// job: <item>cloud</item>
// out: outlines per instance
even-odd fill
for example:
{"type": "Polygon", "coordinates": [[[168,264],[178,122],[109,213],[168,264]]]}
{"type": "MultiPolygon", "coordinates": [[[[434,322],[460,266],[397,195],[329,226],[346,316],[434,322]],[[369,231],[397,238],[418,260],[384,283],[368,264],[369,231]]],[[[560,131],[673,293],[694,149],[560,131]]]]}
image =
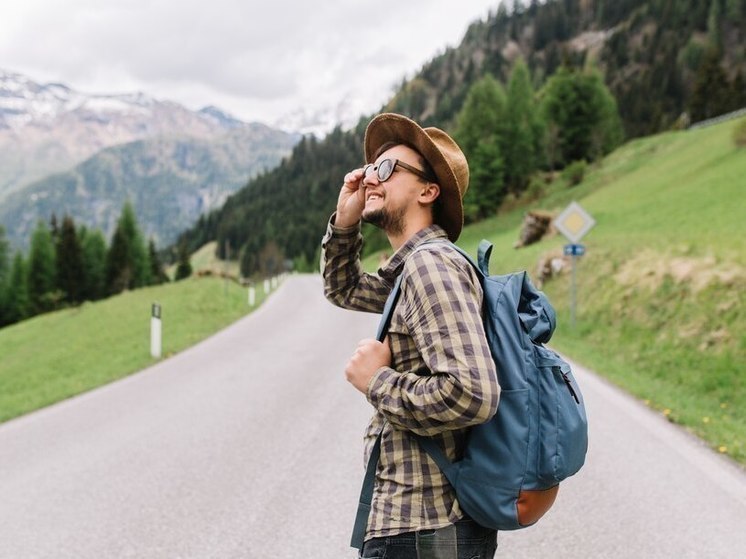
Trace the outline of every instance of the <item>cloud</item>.
{"type": "MultiPolygon", "coordinates": [[[[407,72],[414,70],[448,43],[454,44],[463,34],[469,20],[462,15],[465,3],[454,6],[452,0],[378,0],[309,2],[298,0],[247,1],[243,0],[124,0],[101,2],[97,0],[24,0],[5,10],[0,25],[0,59],[12,70],[30,73],[33,79],[61,81],[84,91],[113,92],[136,89],[186,103],[201,105],[214,104],[221,98],[244,114],[279,111],[285,102],[287,112],[301,104],[325,104],[345,98],[382,99],[407,72]]],[[[484,6],[495,3],[481,0],[467,3],[477,14],[475,4],[484,6]]]]}

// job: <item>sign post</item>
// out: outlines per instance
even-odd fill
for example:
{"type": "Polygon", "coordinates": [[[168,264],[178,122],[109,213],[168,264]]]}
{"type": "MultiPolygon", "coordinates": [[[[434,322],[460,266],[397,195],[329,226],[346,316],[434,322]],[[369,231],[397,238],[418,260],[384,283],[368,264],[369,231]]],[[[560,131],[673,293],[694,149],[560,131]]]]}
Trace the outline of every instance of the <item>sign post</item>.
{"type": "Polygon", "coordinates": [[[572,272],[571,281],[571,304],[570,309],[571,321],[571,325],[574,329],[575,324],[576,304],[576,262],[577,258],[585,254],[585,245],[579,244],[579,242],[595,224],[595,220],[576,202],[572,202],[554,221],[554,225],[571,243],[564,246],[564,254],[571,257],[571,268],[572,272]]]}
{"type": "Polygon", "coordinates": [[[151,311],[151,356],[154,358],[161,358],[161,306],[157,303],[153,303],[151,311]]]}

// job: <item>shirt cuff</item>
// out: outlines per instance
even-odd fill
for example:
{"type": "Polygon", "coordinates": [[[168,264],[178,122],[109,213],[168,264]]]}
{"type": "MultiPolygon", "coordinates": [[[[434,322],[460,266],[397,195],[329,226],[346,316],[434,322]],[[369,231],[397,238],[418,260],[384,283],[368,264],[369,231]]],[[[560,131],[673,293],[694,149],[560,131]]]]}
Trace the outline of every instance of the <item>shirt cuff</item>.
{"type": "Polygon", "coordinates": [[[337,213],[335,211],[331,217],[329,221],[329,225],[328,230],[332,232],[337,235],[354,235],[360,232],[361,228],[360,221],[353,225],[349,227],[339,227],[335,225],[337,213]]]}
{"type": "Polygon", "coordinates": [[[366,395],[367,399],[371,405],[378,409],[379,405],[384,397],[389,392],[385,388],[392,376],[398,374],[396,371],[389,367],[384,366],[378,369],[371,378],[367,386],[366,395]]]}
{"type": "Polygon", "coordinates": [[[334,225],[336,213],[331,216],[328,224],[326,233],[322,239],[322,247],[323,251],[322,258],[322,270],[325,257],[327,258],[331,255],[347,254],[353,252],[357,244],[362,242],[361,228],[359,223],[354,226],[347,228],[341,228],[334,225]]]}

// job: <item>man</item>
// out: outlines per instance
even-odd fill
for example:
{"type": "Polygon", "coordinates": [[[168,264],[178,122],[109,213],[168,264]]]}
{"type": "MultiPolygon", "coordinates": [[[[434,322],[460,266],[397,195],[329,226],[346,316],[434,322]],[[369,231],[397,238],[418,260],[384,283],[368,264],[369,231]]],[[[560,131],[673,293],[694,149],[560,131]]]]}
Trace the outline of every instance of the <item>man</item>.
{"type": "Polygon", "coordinates": [[[481,311],[483,294],[476,272],[448,242],[457,240],[463,225],[462,198],[468,186],[468,166],[462,151],[448,135],[436,128],[424,128],[402,115],[380,114],[369,123],[363,143],[367,165],[346,174],[336,209],[322,243],[322,264],[326,297],[343,308],[380,313],[398,275],[402,274],[401,291],[385,341],[362,340],[344,370],[348,381],[365,395],[376,411],[366,432],[366,459],[380,433],[381,441],[372,504],[361,557],[461,559],[494,557],[496,534],[465,517],[449,483],[410,433],[433,437],[452,460],[460,458],[468,427],[488,420],[495,413],[499,396],[499,385],[482,324],[481,311]],[[363,273],[360,263],[361,219],[383,228],[395,253],[376,275],[363,273]]]}

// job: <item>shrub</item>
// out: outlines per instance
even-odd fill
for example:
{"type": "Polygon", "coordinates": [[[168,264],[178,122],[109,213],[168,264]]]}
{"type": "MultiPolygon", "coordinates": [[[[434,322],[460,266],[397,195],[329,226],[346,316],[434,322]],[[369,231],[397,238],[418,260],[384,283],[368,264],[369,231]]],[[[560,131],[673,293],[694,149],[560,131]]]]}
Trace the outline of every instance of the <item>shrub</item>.
{"type": "Polygon", "coordinates": [[[568,165],[562,172],[562,178],[568,182],[568,186],[574,186],[579,184],[583,181],[587,166],[586,160],[579,160],[568,165]]]}
{"type": "Polygon", "coordinates": [[[177,267],[175,277],[175,281],[179,281],[187,278],[191,276],[193,271],[191,264],[187,261],[185,262],[180,262],[177,267]]]}
{"type": "Polygon", "coordinates": [[[534,174],[531,178],[528,186],[525,192],[524,196],[527,200],[532,201],[540,199],[545,193],[546,180],[538,174],[534,174]]]}

